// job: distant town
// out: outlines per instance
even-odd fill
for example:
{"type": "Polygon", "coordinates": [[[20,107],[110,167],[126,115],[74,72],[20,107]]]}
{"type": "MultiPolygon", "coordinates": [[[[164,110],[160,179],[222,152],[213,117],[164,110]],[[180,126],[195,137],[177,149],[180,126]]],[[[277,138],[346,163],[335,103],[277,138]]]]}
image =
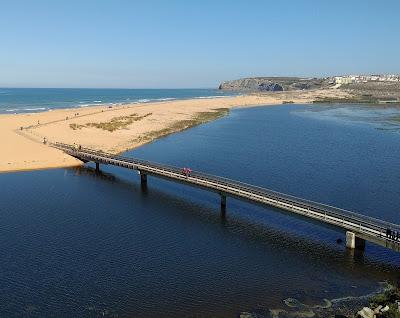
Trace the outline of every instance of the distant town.
{"type": "Polygon", "coordinates": [[[382,74],[378,75],[353,75],[339,76],[335,76],[332,80],[332,84],[344,84],[361,83],[365,83],[374,81],[383,82],[400,82],[400,75],[388,74],[382,74]]]}

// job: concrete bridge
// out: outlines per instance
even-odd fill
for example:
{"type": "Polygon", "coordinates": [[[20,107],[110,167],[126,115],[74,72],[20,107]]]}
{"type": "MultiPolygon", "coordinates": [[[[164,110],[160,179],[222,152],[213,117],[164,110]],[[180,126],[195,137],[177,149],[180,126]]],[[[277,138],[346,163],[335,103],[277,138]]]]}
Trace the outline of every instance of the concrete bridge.
{"type": "Polygon", "coordinates": [[[226,211],[226,197],[232,197],[250,202],[274,207],[284,210],[311,220],[316,220],[322,223],[332,225],[346,232],[346,246],[351,249],[358,248],[364,248],[366,240],[396,251],[400,251],[400,225],[394,224],[335,207],[299,198],[241,182],[195,171],[184,173],[183,169],[138,159],[130,158],[61,143],[54,143],[50,145],[84,162],[94,162],[98,172],[100,164],[112,165],[139,171],[142,187],[147,188],[147,176],[153,176],[197,187],[218,193],[221,200],[221,214],[224,218],[226,211]]]}

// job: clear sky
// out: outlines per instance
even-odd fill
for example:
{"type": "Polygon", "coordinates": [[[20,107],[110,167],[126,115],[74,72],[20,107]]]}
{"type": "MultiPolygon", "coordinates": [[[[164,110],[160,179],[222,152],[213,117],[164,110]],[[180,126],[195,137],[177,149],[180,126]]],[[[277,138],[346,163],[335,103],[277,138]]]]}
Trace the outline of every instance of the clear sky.
{"type": "Polygon", "coordinates": [[[161,88],[216,87],[220,81],[251,76],[319,76],[354,73],[400,73],[400,0],[288,0],[284,1],[254,0],[130,0],[0,0],[0,87],[60,87],[161,88]]]}

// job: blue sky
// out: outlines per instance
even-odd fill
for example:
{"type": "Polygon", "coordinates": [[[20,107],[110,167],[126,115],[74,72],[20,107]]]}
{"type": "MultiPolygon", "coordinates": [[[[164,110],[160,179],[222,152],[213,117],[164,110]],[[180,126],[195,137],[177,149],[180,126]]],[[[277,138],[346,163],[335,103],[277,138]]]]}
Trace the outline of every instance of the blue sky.
{"type": "Polygon", "coordinates": [[[320,76],[351,73],[400,73],[400,0],[294,0],[290,1],[248,0],[155,1],[95,0],[9,0],[0,0],[0,87],[60,87],[161,88],[216,87],[220,81],[251,76],[320,76]]]}

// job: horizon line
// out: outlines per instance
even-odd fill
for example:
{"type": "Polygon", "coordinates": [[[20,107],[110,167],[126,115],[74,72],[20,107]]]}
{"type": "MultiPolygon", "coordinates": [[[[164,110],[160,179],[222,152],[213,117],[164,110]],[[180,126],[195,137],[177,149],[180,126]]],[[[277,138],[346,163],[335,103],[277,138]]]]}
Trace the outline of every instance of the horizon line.
{"type": "Polygon", "coordinates": [[[188,90],[195,89],[213,89],[218,90],[218,87],[188,87],[178,88],[180,87],[172,88],[137,88],[115,87],[35,87],[17,86],[13,87],[9,86],[0,86],[0,89],[113,89],[117,90],[121,89],[132,90],[141,90],[139,89],[148,90],[171,90],[178,89],[182,90],[184,89],[188,90]]]}

